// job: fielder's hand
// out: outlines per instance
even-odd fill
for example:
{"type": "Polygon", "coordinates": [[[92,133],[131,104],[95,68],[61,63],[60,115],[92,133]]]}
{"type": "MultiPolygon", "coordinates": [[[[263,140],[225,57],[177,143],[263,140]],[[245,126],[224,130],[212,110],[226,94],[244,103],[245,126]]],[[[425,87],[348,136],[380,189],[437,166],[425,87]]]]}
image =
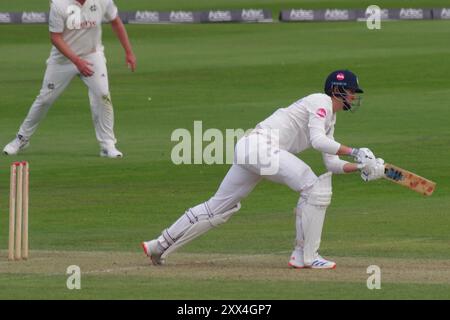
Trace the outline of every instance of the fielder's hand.
{"type": "Polygon", "coordinates": [[[131,52],[126,54],[126,62],[128,66],[129,69],[133,72],[135,71],[136,67],[136,58],[134,54],[134,53],[131,52]]]}
{"type": "Polygon", "coordinates": [[[75,64],[81,75],[88,77],[92,76],[94,73],[94,72],[91,67],[94,65],[90,62],[81,58],[79,58],[75,63],[75,64]]]}
{"type": "Polygon", "coordinates": [[[385,171],[384,160],[380,158],[376,158],[374,165],[370,164],[363,168],[361,172],[361,178],[365,181],[371,181],[379,179],[383,177],[385,171]]]}

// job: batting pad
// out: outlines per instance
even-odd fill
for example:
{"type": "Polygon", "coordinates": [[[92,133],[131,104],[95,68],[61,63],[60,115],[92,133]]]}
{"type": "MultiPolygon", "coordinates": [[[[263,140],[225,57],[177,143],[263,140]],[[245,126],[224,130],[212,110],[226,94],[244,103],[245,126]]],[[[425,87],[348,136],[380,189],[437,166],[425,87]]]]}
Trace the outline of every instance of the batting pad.
{"type": "Polygon", "coordinates": [[[205,233],[214,227],[216,227],[228,221],[231,216],[241,208],[241,204],[239,202],[235,207],[221,214],[217,214],[210,218],[203,220],[201,220],[190,226],[183,235],[162,254],[162,258],[164,259],[171,253],[175,251],[186,244],[205,233]]]}
{"type": "Polygon", "coordinates": [[[311,265],[320,246],[321,236],[326,210],[331,202],[332,190],[331,178],[333,173],[328,172],[325,174],[321,175],[313,186],[309,195],[302,209],[302,224],[304,235],[304,261],[305,265],[311,265]]]}

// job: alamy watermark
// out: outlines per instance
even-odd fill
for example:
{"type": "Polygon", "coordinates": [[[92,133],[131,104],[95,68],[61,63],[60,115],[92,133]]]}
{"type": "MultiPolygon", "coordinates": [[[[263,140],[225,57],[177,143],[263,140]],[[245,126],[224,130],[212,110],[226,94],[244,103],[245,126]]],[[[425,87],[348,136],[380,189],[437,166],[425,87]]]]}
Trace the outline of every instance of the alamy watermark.
{"type": "Polygon", "coordinates": [[[371,30],[377,30],[381,29],[381,25],[382,11],[380,7],[376,5],[372,5],[366,8],[366,24],[368,29],[371,30]]]}
{"type": "Polygon", "coordinates": [[[80,290],[81,288],[81,270],[79,266],[75,265],[69,265],[66,270],[66,274],[70,276],[67,278],[66,285],[67,289],[72,290],[77,289],[75,290],[80,290]]]}
{"type": "Polygon", "coordinates": [[[226,129],[225,132],[215,128],[210,128],[204,131],[202,121],[194,121],[193,126],[193,133],[187,129],[183,128],[179,128],[174,130],[171,135],[171,141],[178,143],[172,148],[171,155],[171,159],[173,163],[177,165],[184,164],[237,164],[251,167],[260,171],[260,175],[273,175],[278,173],[280,148],[279,147],[279,129],[226,129]]]}
{"type": "Polygon", "coordinates": [[[367,274],[371,274],[368,278],[366,284],[368,289],[372,290],[375,289],[381,289],[381,269],[379,266],[375,265],[369,265],[367,269],[367,274]]]}

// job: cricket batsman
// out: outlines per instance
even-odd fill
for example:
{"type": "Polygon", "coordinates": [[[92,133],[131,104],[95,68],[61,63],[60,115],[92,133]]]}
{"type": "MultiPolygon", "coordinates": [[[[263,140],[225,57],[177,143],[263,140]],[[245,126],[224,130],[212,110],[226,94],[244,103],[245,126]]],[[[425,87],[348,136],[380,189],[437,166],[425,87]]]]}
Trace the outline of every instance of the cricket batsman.
{"type": "Polygon", "coordinates": [[[382,177],[384,173],[384,160],[376,157],[368,148],[351,148],[334,140],[334,130],[337,112],[354,110],[360,103],[360,95],[363,91],[359,86],[357,75],[348,70],[338,70],[331,73],[326,79],[323,93],[311,94],[295,102],[286,108],[280,108],[254,128],[251,132],[240,139],[235,146],[235,157],[232,165],[214,196],[205,202],[190,208],[174,223],[162,232],[160,236],[154,240],[141,242],[145,253],[155,265],[161,264],[170,253],[209,230],[226,222],[241,206],[240,201],[248,195],[261,179],[265,178],[274,182],[284,184],[299,194],[299,198],[296,208],[296,236],[295,247],[287,264],[292,268],[334,269],[337,263],[324,258],[318,253],[326,211],[332,199],[332,175],[360,171],[363,181],[371,181],[382,177]],[[311,168],[295,155],[311,147],[321,153],[328,172],[319,176],[314,173],[311,168]],[[352,156],[356,162],[352,163],[340,159],[339,156],[352,156]]]}
{"type": "Polygon", "coordinates": [[[131,46],[124,26],[118,14],[118,10],[113,0],[50,0],[49,27],[51,43],[53,44],[47,66],[41,90],[20,127],[15,139],[5,146],[3,152],[8,155],[14,155],[29,145],[29,140],[52,105],[66,88],[74,77],[78,76],[84,82],[88,89],[91,111],[97,139],[100,145],[100,156],[118,159],[124,155],[115,146],[117,141],[114,132],[114,116],[109,87],[106,63],[102,41],[102,22],[110,22],[113,29],[125,51],[126,63],[133,72],[136,67],[136,59],[131,46]]]}

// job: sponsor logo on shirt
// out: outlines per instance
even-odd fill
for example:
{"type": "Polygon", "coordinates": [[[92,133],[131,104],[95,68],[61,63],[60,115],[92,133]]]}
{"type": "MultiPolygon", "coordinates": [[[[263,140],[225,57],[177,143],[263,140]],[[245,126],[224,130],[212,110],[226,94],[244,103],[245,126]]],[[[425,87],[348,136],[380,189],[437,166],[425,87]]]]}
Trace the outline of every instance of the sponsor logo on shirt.
{"type": "Polygon", "coordinates": [[[97,26],[97,22],[95,21],[82,21],[80,25],[81,30],[82,29],[86,29],[90,28],[95,27],[97,26]]]}
{"type": "Polygon", "coordinates": [[[79,7],[75,5],[72,5],[67,8],[67,13],[68,15],[66,23],[66,27],[70,30],[89,29],[97,26],[97,21],[95,21],[95,14],[91,13],[92,14],[82,13],[79,7]]]}
{"type": "Polygon", "coordinates": [[[325,118],[327,114],[327,112],[325,108],[319,108],[316,113],[317,116],[321,118],[325,118]]]}

